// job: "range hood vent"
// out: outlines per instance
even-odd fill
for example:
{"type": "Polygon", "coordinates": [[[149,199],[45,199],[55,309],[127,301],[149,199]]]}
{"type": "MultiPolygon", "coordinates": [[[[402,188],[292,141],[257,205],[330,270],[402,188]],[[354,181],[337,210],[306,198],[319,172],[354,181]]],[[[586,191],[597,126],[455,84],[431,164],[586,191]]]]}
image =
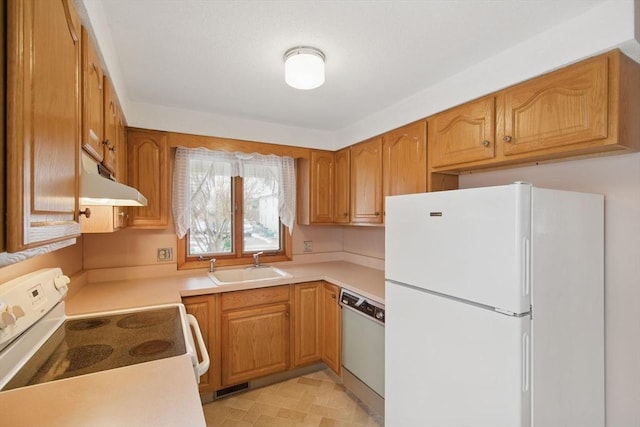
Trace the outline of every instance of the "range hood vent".
{"type": "Polygon", "coordinates": [[[104,167],[94,160],[87,154],[83,152],[81,154],[82,167],[80,181],[80,204],[87,206],[96,205],[119,206],[147,206],[147,198],[134,188],[115,181],[104,167]]]}

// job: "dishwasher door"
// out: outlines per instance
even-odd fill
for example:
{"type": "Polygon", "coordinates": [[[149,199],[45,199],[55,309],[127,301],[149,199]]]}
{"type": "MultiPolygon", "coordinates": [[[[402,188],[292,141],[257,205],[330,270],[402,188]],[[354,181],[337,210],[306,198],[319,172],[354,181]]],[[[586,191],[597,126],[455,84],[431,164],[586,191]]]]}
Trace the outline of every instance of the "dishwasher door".
{"type": "Polygon", "coordinates": [[[384,339],[384,326],[353,310],[345,308],[342,312],[342,355],[343,367],[349,371],[383,398],[384,396],[384,354],[385,350],[384,339]]]}

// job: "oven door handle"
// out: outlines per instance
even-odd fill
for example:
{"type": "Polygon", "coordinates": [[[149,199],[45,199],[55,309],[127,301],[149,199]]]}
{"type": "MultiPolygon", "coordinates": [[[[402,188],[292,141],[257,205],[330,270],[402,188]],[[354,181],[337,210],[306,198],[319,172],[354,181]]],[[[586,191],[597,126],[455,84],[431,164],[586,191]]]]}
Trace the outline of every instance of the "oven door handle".
{"type": "Polygon", "coordinates": [[[199,377],[206,373],[209,368],[210,364],[210,360],[208,352],[203,339],[199,325],[196,318],[191,314],[187,314],[188,323],[192,328],[195,334],[197,344],[199,348],[201,356],[203,360],[197,364],[195,368],[197,373],[199,377]]]}

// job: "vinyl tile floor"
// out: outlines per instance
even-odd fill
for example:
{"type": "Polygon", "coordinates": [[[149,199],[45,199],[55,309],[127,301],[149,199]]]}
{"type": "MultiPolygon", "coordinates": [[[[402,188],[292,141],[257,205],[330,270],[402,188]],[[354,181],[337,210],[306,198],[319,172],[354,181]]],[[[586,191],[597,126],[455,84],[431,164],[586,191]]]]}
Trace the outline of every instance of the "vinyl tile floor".
{"type": "Polygon", "coordinates": [[[306,375],[220,399],[203,405],[207,427],[295,427],[363,427],[382,427],[384,423],[382,418],[370,410],[340,384],[333,380],[333,376],[324,369],[306,375]]]}

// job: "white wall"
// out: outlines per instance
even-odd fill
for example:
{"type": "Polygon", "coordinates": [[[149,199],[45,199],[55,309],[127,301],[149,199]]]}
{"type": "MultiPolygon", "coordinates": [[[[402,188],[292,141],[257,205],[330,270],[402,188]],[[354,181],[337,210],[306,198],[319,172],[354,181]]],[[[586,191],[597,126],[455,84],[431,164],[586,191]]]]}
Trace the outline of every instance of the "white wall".
{"type": "Polygon", "coordinates": [[[330,132],[283,125],[274,123],[229,116],[175,108],[130,101],[128,107],[127,119],[130,126],[152,129],[245,140],[312,148],[333,147],[334,135],[330,132]]]}
{"type": "Polygon", "coordinates": [[[358,226],[356,227],[345,227],[344,232],[344,242],[343,244],[345,252],[384,260],[384,228],[380,227],[370,227],[358,226]]]}
{"type": "Polygon", "coordinates": [[[510,183],[514,181],[525,181],[541,187],[600,193],[605,195],[605,280],[606,412],[607,426],[616,427],[640,426],[640,153],[589,159],[466,175],[460,177],[460,187],[465,188],[510,183]]]}

